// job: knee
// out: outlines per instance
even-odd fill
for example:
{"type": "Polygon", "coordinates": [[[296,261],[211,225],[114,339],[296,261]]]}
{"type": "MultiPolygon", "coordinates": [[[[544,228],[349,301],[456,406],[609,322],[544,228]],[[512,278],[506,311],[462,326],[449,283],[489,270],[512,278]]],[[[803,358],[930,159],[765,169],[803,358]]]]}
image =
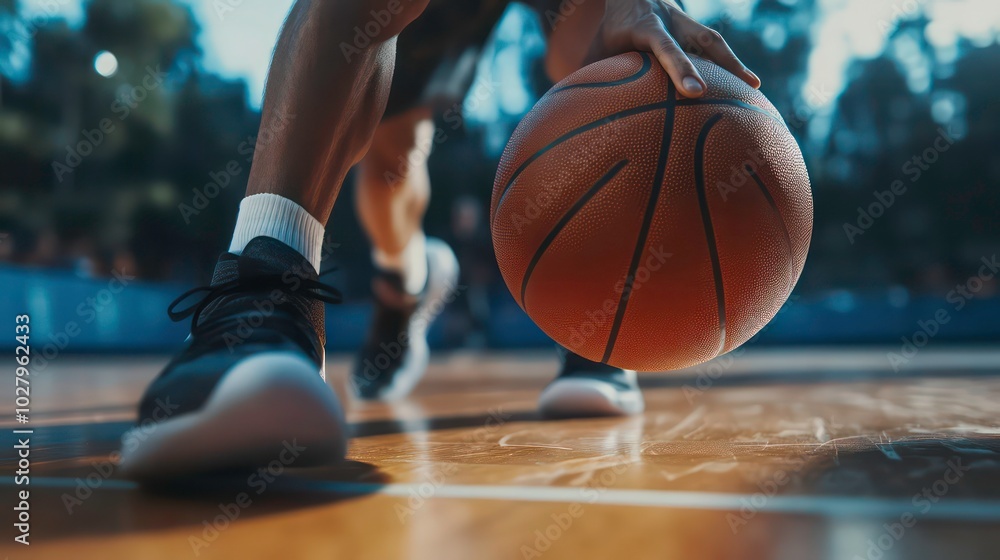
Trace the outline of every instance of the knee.
{"type": "Polygon", "coordinates": [[[403,180],[427,173],[427,162],[433,146],[433,121],[428,118],[408,118],[404,114],[397,123],[394,118],[381,123],[377,129],[367,153],[362,161],[362,168],[368,177],[394,177],[398,180],[403,180]]]}

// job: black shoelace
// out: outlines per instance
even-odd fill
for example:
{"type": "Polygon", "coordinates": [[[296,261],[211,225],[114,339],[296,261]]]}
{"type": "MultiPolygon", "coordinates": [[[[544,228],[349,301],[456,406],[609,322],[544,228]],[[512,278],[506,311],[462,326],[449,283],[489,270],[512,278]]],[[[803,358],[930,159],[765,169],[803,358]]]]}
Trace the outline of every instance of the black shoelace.
{"type": "Polygon", "coordinates": [[[196,332],[201,314],[208,305],[222,297],[244,293],[277,290],[289,295],[294,295],[331,304],[342,303],[342,294],[335,288],[311,278],[295,277],[298,282],[293,282],[279,274],[268,274],[238,278],[214,286],[210,285],[194,288],[182,294],[169,305],[167,311],[171,321],[178,322],[192,316],[192,333],[196,332]],[[184,308],[177,309],[178,306],[196,294],[203,292],[203,296],[184,308]]]}

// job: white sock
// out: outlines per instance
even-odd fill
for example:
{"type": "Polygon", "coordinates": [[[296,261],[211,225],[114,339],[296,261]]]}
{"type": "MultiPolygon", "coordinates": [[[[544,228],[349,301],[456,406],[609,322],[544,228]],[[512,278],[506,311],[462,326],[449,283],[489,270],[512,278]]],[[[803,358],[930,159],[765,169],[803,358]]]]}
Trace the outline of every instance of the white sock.
{"type": "Polygon", "coordinates": [[[376,266],[380,269],[399,273],[403,279],[403,289],[410,294],[418,294],[423,290],[426,283],[428,274],[426,248],[426,239],[423,232],[418,231],[412,237],[403,251],[395,255],[389,255],[378,249],[373,250],[373,260],[376,266]]]}
{"type": "Polygon", "coordinates": [[[317,272],[321,264],[324,228],[320,222],[294,201],[276,194],[262,193],[246,197],[241,201],[234,233],[229,252],[240,255],[250,240],[260,236],[265,236],[273,238],[284,243],[304,256],[317,272]]]}

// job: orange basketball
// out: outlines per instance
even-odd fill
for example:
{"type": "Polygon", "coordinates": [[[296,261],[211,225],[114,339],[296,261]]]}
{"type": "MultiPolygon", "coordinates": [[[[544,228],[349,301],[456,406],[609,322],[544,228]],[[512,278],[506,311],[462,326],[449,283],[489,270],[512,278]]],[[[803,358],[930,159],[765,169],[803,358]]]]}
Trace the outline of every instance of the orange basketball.
{"type": "Polygon", "coordinates": [[[646,53],[626,53],[585,67],[551,88],[517,127],[501,159],[491,202],[491,231],[501,274],[517,302],[542,330],[560,344],[589,359],[636,371],[669,370],[694,365],[734,349],[757,333],[781,308],[802,271],[812,230],[812,197],[802,154],[780,115],[766,97],[714,63],[691,57],[709,86],[704,96],[695,100],[681,97],[660,66],[646,53]]]}

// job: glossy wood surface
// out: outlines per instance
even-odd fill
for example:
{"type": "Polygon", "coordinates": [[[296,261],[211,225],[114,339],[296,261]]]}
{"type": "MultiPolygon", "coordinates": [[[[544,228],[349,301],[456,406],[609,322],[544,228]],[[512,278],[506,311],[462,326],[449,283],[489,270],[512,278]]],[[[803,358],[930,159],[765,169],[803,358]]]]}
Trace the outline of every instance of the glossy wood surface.
{"type": "MultiPolygon", "coordinates": [[[[413,398],[393,405],[346,402],[354,437],[346,464],[324,469],[284,469],[264,484],[244,473],[180,480],[165,488],[145,489],[116,477],[112,458],[120,437],[133,421],[135,401],[167,358],[63,358],[35,377],[32,392],[31,548],[11,544],[14,455],[10,444],[0,450],[5,533],[0,558],[191,558],[500,559],[539,558],[956,559],[997,558],[1000,536],[1000,354],[983,350],[927,351],[903,376],[888,369],[884,350],[800,349],[747,352],[736,359],[682,372],[642,375],[648,412],[636,418],[542,421],[535,412],[535,398],[557,367],[549,353],[486,355],[466,352],[439,357],[413,398]],[[250,497],[250,505],[234,506],[242,494],[250,497]]],[[[330,358],[328,377],[343,397],[347,358],[330,358]]],[[[8,411],[0,411],[4,433],[17,427],[8,411]]]]}

